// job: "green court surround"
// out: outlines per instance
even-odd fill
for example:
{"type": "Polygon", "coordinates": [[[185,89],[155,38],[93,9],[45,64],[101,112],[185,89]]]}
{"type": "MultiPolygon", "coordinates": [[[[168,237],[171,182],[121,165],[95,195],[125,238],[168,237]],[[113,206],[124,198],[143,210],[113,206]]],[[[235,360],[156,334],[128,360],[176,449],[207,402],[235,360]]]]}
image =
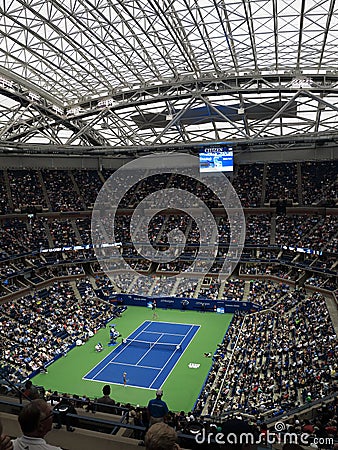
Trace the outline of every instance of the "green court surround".
{"type": "MultiPolygon", "coordinates": [[[[219,314],[206,312],[171,310],[164,310],[158,309],[158,321],[192,324],[201,325],[199,330],[163,385],[164,394],[163,398],[167,403],[170,410],[177,411],[190,411],[194,405],[213,361],[209,358],[204,357],[204,352],[215,352],[218,343],[222,341],[231,320],[233,314],[219,314]],[[189,368],[189,363],[201,364],[199,368],[189,368]]],[[[32,381],[37,385],[43,385],[45,389],[56,390],[60,393],[78,394],[79,396],[86,395],[93,398],[102,396],[103,383],[93,381],[83,380],[82,377],[110,352],[114,348],[107,345],[109,341],[109,325],[106,329],[102,329],[85,344],[70,351],[67,356],[61,358],[48,367],[48,374],[38,374],[32,381]],[[104,347],[102,352],[96,353],[94,347],[100,341],[104,347]]],[[[152,312],[149,308],[129,306],[120,318],[113,319],[118,331],[125,337],[132,333],[144,320],[152,320],[152,312]]],[[[127,387],[111,384],[112,391],[111,395],[117,402],[146,405],[150,399],[155,397],[155,391],[146,389],[127,387]]],[[[120,337],[118,343],[122,342],[120,337]]]]}

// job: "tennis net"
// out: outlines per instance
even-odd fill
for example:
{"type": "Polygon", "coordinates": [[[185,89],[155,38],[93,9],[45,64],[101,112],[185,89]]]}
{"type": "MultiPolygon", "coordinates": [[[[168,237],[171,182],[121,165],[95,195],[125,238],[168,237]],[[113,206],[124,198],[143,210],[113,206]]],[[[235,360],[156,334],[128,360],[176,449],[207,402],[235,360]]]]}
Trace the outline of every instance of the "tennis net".
{"type": "Polygon", "coordinates": [[[152,342],[140,340],[128,339],[128,338],[123,341],[124,346],[125,345],[131,345],[148,349],[152,349],[167,350],[174,351],[181,350],[181,344],[169,343],[156,342],[152,342]]]}

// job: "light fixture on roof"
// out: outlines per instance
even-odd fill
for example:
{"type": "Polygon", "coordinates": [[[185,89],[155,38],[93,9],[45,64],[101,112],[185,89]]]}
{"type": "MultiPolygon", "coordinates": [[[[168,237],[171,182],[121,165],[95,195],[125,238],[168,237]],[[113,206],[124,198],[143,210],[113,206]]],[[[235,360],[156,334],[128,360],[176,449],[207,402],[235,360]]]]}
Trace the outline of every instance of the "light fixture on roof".
{"type": "Polygon", "coordinates": [[[75,116],[79,114],[83,110],[79,107],[75,107],[70,109],[67,111],[67,117],[68,115],[73,116],[71,115],[75,116]]]}
{"type": "Polygon", "coordinates": [[[28,96],[32,99],[31,100],[35,101],[39,101],[40,100],[40,96],[32,92],[28,92],[28,96]]]}
{"type": "Polygon", "coordinates": [[[62,115],[63,115],[64,111],[63,109],[55,105],[52,105],[52,108],[57,114],[62,115]]]}
{"type": "Polygon", "coordinates": [[[103,119],[101,125],[101,129],[109,129],[110,127],[109,122],[108,124],[107,120],[103,119]]]}
{"type": "Polygon", "coordinates": [[[0,77],[0,85],[4,87],[7,87],[12,88],[13,86],[13,82],[4,78],[0,77]]]}
{"type": "Polygon", "coordinates": [[[308,88],[312,87],[313,83],[312,79],[310,78],[293,78],[291,82],[291,86],[289,87],[302,88],[308,88]]]}

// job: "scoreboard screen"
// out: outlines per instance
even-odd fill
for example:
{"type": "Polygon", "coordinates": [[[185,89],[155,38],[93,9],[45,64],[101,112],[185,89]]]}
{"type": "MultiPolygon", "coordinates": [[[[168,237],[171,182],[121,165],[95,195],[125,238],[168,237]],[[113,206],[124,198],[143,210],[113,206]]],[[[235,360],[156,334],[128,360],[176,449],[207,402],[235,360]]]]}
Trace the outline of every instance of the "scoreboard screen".
{"type": "Polygon", "coordinates": [[[233,151],[231,147],[224,146],[220,147],[213,147],[209,146],[202,149],[199,154],[200,166],[200,173],[213,172],[233,172],[233,151]]]}

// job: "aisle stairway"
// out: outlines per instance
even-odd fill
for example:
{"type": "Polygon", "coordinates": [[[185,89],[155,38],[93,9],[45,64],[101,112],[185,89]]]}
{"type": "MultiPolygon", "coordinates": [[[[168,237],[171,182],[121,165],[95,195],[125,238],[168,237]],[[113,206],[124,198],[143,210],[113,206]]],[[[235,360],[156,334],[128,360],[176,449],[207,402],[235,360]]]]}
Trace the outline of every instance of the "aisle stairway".
{"type": "Polygon", "coordinates": [[[74,232],[77,240],[80,245],[83,245],[83,242],[80,233],[76,224],[76,219],[71,219],[71,225],[74,232]]]}
{"type": "Polygon", "coordinates": [[[73,187],[79,198],[81,200],[82,206],[85,209],[87,209],[87,205],[86,205],[81,193],[78,185],[71,170],[68,170],[68,174],[71,180],[73,187]]]}
{"type": "Polygon", "coordinates": [[[301,164],[299,161],[296,166],[297,168],[297,183],[298,199],[299,205],[303,205],[303,196],[302,183],[302,179],[301,164]]]}
{"type": "Polygon", "coordinates": [[[271,217],[270,226],[270,245],[275,245],[276,241],[276,215],[274,212],[271,217]]]}
{"type": "Polygon", "coordinates": [[[55,247],[54,244],[50,229],[48,223],[49,222],[44,221],[43,224],[48,241],[49,247],[49,248],[53,248],[55,247]]]}
{"type": "Polygon", "coordinates": [[[42,170],[37,170],[37,174],[41,187],[43,195],[49,211],[52,211],[52,205],[51,205],[47,190],[45,185],[41,171],[42,170]]]}
{"type": "Polygon", "coordinates": [[[325,300],[326,306],[329,312],[330,316],[335,332],[335,333],[338,337],[338,306],[334,299],[332,298],[326,297],[325,300]]]}
{"type": "Polygon", "coordinates": [[[77,285],[75,281],[71,280],[70,282],[69,280],[69,283],[73,291],[75,296],[79,301],[79,303],[82,303],[83,300],[77,287],[77,285]]]}
{"type": "Polygon", "coordinates": [[[3,175],[6,189],[8,200],[8,204],[10,208],[10,210],[14,211],[14,208],[11,191],[7,168],[3,170],[3,175]]]}
{"type": "Polygon", "coordinates": [[[250,282],[249,280],[245,280],[244,289],[243,297],[243,301],[247,301],[248,299],[248,297],[250,293],[250,282]]]}
{"type": "Polygon", "coordinates": [[[262,188],[261,199],[260,206],[264,206],[266,193],[266,188],[267,170],[267,164],[264,164],[263,172],[262,183],[262,188]]]}

